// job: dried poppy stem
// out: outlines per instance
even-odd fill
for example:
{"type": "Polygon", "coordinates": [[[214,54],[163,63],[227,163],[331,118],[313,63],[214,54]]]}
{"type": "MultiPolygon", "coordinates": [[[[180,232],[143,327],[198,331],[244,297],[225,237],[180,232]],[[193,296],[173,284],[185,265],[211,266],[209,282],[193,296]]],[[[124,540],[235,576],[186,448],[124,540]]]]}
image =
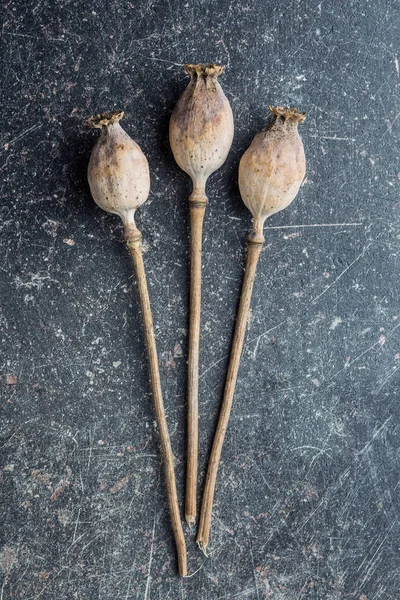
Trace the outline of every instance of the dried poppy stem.
{"type": "Polygon", "coordinates": [[[257,263],[263,246],[263,242],[254,242],[249,239],[246,268],[242,288],[231,352],[230,360],[225,385],[223,401],[221,407],[217,428],[215,434],[207,472],[200,516],[199,527],[197,537],[197,542],[205,555],[209,539],[211,524],[213,502],[218,468],[223,444],[230,416],[243,346],[257,263]]]}
{"type": "Polygon", "coordinates": [[[187,567],[186,546],[180,516],[174,468],[174,460],[166,418],[162,394],[157,352],[153,321],[144,266],[141,245],[141,235],[138,230],[129,234],[126,242],[132,256],[138,289],[149,362],[150,377],[153,394],[153,398],[163,457],[168,499],[172,526],[177,550],[179,572],[181,576],[187,576],[187,567]]]}
{"type": "Polygon", "coordinates": [[[113,112],[102,114],[88,121],[89,125],[100,129],[100,136],[92,152],[88,169],[88,178],[92,195],[95,201],[102,209],[120,216],[124,225],[124,237],[132,257],[139,295],[148,355],[150,376],[155,410],[162,451],[171,521],[177,550],[179,572],[181,576],[187,576],[187,565],[186,546],[180,516],[174,468],[174,461],[163,402],[156,344],[153,321],[142,254],[142,235],[136,226],[134,218],[136,209],[147,200],[150,187],[149,171],[147,160],[140,148],[118,124],[124,113],[113,112]]]}
{"type": "Polygon", "coordinates": [[[255,137],[250,147],[242,157],[239,168],[239,186],[242,199],[253,215],[253,228],[248,239],[247,261],[227,374],[223,398],[208,467],[202,503],[198,532],[196,540],[205,555],[210,534],[213,503],[218,468],[223,444],[230,416],[244,340],[257,263],[264,243],[263,228],[266,218],[288,206],[297,193],[305,174],[305,160],[302,142],[297,130],[298,123],[303,121],[305,116],[294,109],[285,110],[279,107],[271,109],[274,121],[255,137]]]}
{"type": "Polygon", "coordinates": [[[185,518],[189,525],[194,524],[196,519],[196,500],[198,461],[198,384],[200,329],[202,251],[202,233],[205,210],[208,200],[205,192],[205,188],[208,177],[224,163],[232,143],[234,129],[232,112],[228,101],[217,79],[224,69],[221,65],[184,65],[185,71],[190,75],[191,80],[179,99],[171,116],[170,125],[170,143],[176,162],[192,179],[193,191],[189,198],[191,230],[191,263],[188,374],[188,431],[185,518]]]}
{"type": "Polygon", "coordinates": [[[188,402],[187,427],[187,462],[185,508],[185,519],[190,526],[195,523],[196,517],[198,458],[198,388],[200,329],[201,303],[202,259],[202,236],[204,216],[207,202],[207,198],[204,193],[202,200],[194,201],[190,198],[190,215],[191,237],[190,260],[191,267],[190,282],[190,298],[188,354],[188,382],[187,386],[188,402]]]}

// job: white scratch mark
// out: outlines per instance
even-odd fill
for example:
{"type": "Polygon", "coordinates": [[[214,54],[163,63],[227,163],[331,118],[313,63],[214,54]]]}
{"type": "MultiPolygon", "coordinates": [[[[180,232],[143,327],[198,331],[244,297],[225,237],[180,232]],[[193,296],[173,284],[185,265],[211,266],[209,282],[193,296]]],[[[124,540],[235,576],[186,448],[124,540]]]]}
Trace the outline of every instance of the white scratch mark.
{"type": "Polygon", "coordinates": [[[153,556],[155,534],[156,518],[154,518],[151,546],[150,553],[148,568],[148,574],[146,584],[144,600],[147,600],[150,588],[151,572],[151,568],[153,556]]]}
{"type": "Polygon", "coordinates": [[[255,567],[254,558],[251,541],[250,539],[250,551],[252,563],[253,570],[253,574],[255,587],[257,600],[259,600],[260,596],[259,597],[259,592],[257,579],[255,567]]]}
{"type": "Polygon", "coordinates": [[[320,448],[308,445],[302,445],[304,446],[295,447],[290,449],[290,451],[294,451],[304,449],[310,449],[315,450],[319,452],[324,452],[324,450],[320,448]]]}
{"type": "Polygon", "coordinates": [[[372,568],[375,562],[375,558],[381,549],[384,543],[388,537],[393,528],[397,522],[397,520],[394,520],[394,521],[388,530],[370,561],[369,561],[368,565],[366,569],[366,573],[360,585],[360,589],[363,586],[372,573],[372,568]]]}
{"type": "Polygon", "coordinates": [[[340,280],[347,271],[362,258],[367,250],[371,245],[371,243],[366,246],[358,256],[350,263],[328,287],[316,297],[312,300],[311,299],[310,305],[314,303],[319,299],[340,280]]]}
{"type": "Polygon", "coordinates": [[[372,445],[373,441],[382,433],[387,426],[388,424],[391,420],[393,416],[394,415],[390,415],[377,431],[375,431],[372,437],[367,443],[364,447],[359,453],[361,455],[365,453],[369,450],[372,445]]]}
{"type": "Polygon", "coordinates": [[[73,536],[72,545],[75,544],[77,531],[81,509],[81,506],[78,511],[78,515],[76,520],[74,532],[73,536]]]}
{"type": "Polygon", "coordinates": [[[220,362],[229,357],[229,355],[226,355],[224,356],[215,362],[210,365],[204,372],[199,375],[199,379],[200,379],[209,371],[215,366],[219,364],[220,362]]]}
{"type": "Polygon", "coordinates": [[[168,64],[172,66],[176,66],[183,67],[183,63],[178,63],[174,62],[164,59],[158,58],[153,56],[149,56],[137,55],[148,60],[150,60],[167,63],[168,64]]]}
{"type": "Polygon", "coordinates": [[[21,37],[33,39],[37,40],[37,37],[32,35],[27,34],[23,34],[14,32],[4,32],[3,34],[12,36],[13,37],[21,37]]]}
{"type": "Polygon", "coordinates": [[[275,326],[264,332],[255,338],[253,338],[245,343],[247,345],[253,342],[253,341],[257,341],[264,336],[268,334],[278,328],[285,323],[286,323],[287,320],[285,318],[285,320],[281,322],[275,326]]]}
{"type": "Polygon", "coordinates": [[[318,135],[309,134],[308,137],[314,138],[317,139],[323,139],[335,141],[344,141],[355,142],[356,140],[355,138],[345,137],[339,137],[335,135],[334,136],[318,135]]]}
{"type": "MultiPolygon", "coordinates": [[[[346,370],[362,357],[375,347],[379,345],[381,347],[383,346],[384,342],[380,335],[380,338],[350,362],[347,358],[344,368],[337,370],[333,375],[329,377],[327,381],[330,381],[336,378],[338,374],[339,374],[346,370]]],[[[390,330],[387,336],[389,336],[400,326],[399,322],[395,327],[390,330]]],[[[324,390],[328,389],[329,385],[324,390]]]]}
{"type": "Polygon", "coordinates": [[[376,393],[379,393],[386,384],[400,368],[400,364],[399,366],[392,370],[389,374],[384,380],[383,382],[378,389],[376,393]]]}
{"type": "Polygon", "coordinates": [[[378,345],[382,346],[380,338],[379,340],[370,346],[355,358],[353,360],[349,361],[347,360],[343,368],[334,373],[328,380],[329,381],[335,378],[339,374],[345,370],[346,370],[362,357],[366,354],[376,346],[378,345]]]}
{"type": "Polygon", "coordinates": [[[258,350],[259,345],[261,338],[258,338],[253,352],[252,355],[253,353],[253,359],[256,359],[256,357],[258,350]]]}
{"type": "MultiPolygon", "coordinates": [[[[18,141],[27,135],[38,129],[42,127],[42,123],[38,124],[33,125],[17,136],[11,140],[7,142],[4,142],[4,151],[6,151],[10,145],[18,141]]],[[[1,152],[0,154],[2,154],[5,152],[1,152]]]]}
{"type": "Polygon", "coordinates": [[[325,227],[333,227],[356,226],[360,226],[364,224],[361,222],[352,222],[346,223],[335,223],[313,224],[300,224],[296,225],[276,226],[266,226],[265,229],[287,229],[302,228],[325,227]]]}
{"type": "MultiPolygon", "coordinates": [[[[243,345],[246,347],[251,343],[255,341],[257,342],[255,350],[253,352],[253,357],[255,358],[258,347],[258,343],[261,338],[269,333],[273,331],[285,323],[286,323],[287,319],[285,320],[256,337],[249,340],[243,345]]],[[[225,359],[230,357],[230,353],[222,357],[213,363],[199,375],[199,379],[200,379],[215,366],[225,359]]]]}
{"type": "Polygon", "coordinates": [[[333,493],[340,489],[343,485],[345,481],[348,477],[350,473],[350,468],[346,468],[339,476],[336,482],[327,489],[323,496],[321,500],[316,507],[305,520],[297,529],[294,534],[297,535],[313,517],[324,503],[329,503],[330,500],[333,493]]]}
{"type": "Polygon", "coordinates": [[[135,560],[133,563],[130,571],[131,573],[128,583],[127,592],[125,598],[125,600],[128,600],[128,598],[130,590],[133,577],[134,573],[134,569],[136,562],[135,560]]]}

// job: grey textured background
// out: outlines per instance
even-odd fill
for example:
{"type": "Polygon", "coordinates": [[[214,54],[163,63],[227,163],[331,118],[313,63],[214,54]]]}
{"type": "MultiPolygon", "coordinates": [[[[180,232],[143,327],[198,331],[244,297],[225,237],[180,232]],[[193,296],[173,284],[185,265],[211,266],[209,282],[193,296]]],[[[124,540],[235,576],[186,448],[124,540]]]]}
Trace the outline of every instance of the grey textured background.
{"type": "Polygon", "coordinates": [[[23,1],[4,0],[3,25],[0,240],[1,502],[0,599],[207,600],[399,599],[399,368],[400,364],[399,253],[400,6],[397,0],[276,2],[259,0],[207,2],[23,1]],[[172,108],[187,82],[182,63],[215,61],[227,65],[221,82],[233,108],[236,128],[234,143],[226,164],[210,180],[204,240],[204,284],[201,350],[200,449],[201,485],[220,402],[243,269],[250,215],[241,202],[237,187],[237,164],[242,153],[268,116],[268,104],[295,105],[309,115],[301,130],[308,160],[307,178],[292,207],[270,219],[254,292],[251,320],[218,481],[209,559],[204,559],[186,528],[192,579],[178,578],[151,398],[141,321],[129,254],[123,246],[120,220],[101,212],[91,200],[86,179],[87,162],[96,134],[83,126],[87,117],[102,110],[125,109],[124,126],[150,159],[152,194],[137,216],[145,241],[145,260],[155,321],[164,392],[182,502],[185,458],[185,405],[188,287],[188,179],[175,165],[168,145],[168,121],[172,108]]]}

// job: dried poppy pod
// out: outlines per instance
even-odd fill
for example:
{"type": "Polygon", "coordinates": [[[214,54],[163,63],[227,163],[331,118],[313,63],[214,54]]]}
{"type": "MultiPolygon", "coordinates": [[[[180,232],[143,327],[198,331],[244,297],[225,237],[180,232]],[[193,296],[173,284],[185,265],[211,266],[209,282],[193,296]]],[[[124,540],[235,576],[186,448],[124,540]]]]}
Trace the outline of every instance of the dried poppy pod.
{"type": "Polygon", "coordinates": [[[171,116],[170,125],[170,142],[174,157],[179,166],[191,177],[193,184],[193,192],[206,203],[205,188],[208,177],[224,163],[232,144],[234,130],[232,110],[228,101],[218,81],[218,77],[224,72],[224,67],[213,64],[206,65],[184,65],[184,69],[190,75],[191,80],[179,99],[171,116]]]}
{"type": "Polygon", "coordinates": [[[253,228],[248,238],[248,255],[232,345],[223,398],[209,462],[201,510],[197,542],[205,554],[209,540],[216,479],[223,444],[232,406],[247,322],[257,263],[264,242],[263,227],[266,218],[288,206],[296,196],[305,174],[305,157],[302,142],[297,130],[297,125],[305,119],[305,114],[294,109],[270,108],[273,116],[272,123],[258,133],[240,161],[239,172],[239,186],[242,199],[253,215],[253,228]]]}
{"type": "Polygon", "coordinates": [[[123,112],[114,111],[110,113],[104,113],[89,119],[87,124],[91,127],[100,129],[100,135],[91,153],[88,170],[88,179],[92,195],[99,207],[108,212],[119,215],[123,222],[125,231],[125,238],[129,237],[136,228],[134,217],[136,209],[147,200],[150,189],[150,179],[148,162],[140,147],[122,128],[119,122],[123,116],[123,112]]]}
{"type": "Polygon", "coordinates": [[[135,223],[135,210],[146,201],[150,188],[150,182],[148,162],[140,148],[118,124],[124,112],[101,113],[98,117],[89,119],[88,125],[100,129],[100,135],[94,147],[89,161],[88,178],[92,195],[96,203],[105,211],[120,215],[124,225],[124,236],[133,260],[139,294],[149,361],[149,367],[155,410],[162,450],[171,520],[177,549],[179,569],[181,576],[187,576],[186,546],[180,517],[174,468],[174,461],[163,402],[154,329],[141,246],[142,236],[135,223]]]}
{"type": "Polygon", "coordinates": [[[250,235],[253,241],[264,242],[263,231],[264,222],[267,218],[285,208],[293,201],[304,178],[306,165],[303,144],[298,132],[298,124],[305,120],[305,114],[293,109],[275,108],[269,107],[274,119],[260,132],[256,134],[250,146],[241,158],[239,169],[239,188],[243,201],[253,216],[253,229],[250,235]]]}
{"type": "Polygon", "coordinates": [[[192,178],[193,190],[189,198],[191,225],[191,267],[188,366],[188,438],[185,516],[189,525],[194,523],[196,518],[196,497],[198,450],[198,375],[200,330],[202,230],[207,199],[205,188],[208,177],[222,165],[226,159],[232,143],[234,131],[233,118],[231,107],[218,81],[218,76],[224,71],[224,67],[213,64],[205,65],[200,64],[183,66],[192,79],[178,101],[171,116],[169,133],[170,143],[176,162],[192,178]]]}

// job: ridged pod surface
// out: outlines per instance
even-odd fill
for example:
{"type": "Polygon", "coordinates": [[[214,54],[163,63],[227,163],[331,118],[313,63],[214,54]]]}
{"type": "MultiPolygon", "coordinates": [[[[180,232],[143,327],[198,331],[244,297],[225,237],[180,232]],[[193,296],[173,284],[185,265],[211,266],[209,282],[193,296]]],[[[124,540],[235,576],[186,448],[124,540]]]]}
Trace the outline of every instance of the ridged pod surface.
{"type": "Polygon", "coordinates": [[[231,146],[234,132],[233,117],[230,105],[218,81],[218,76],[223,73],[225,67],[212,64],[207,65],[200,64],[196,65],[184,65],[185,70],[192,78],[180,97],[171,116],[169,133],[170,143],[176,162],[192,179],[194,188],[204,188],[208,177],[222,165],[225,161],[231,146]]]}
{"type": "Polygon", "coordinates": [[[145,202],[148,197],[150,189],[150,179],[148,162],[139,145],[124,131],[119,122],[124,113],[115,111],[101,114],[88,120],[88,126],[100,129],[100,135],[92,151],[88,168],[88,179],[92,196],[99,207],[108,212],[119,215],[125,225],[125,237],[136,228],[134,218],[136,209],[145,202]]]}
{"type": "Polygon", "coordinates": [[[254,241],[263,241],[263,226],[266,219],[275,213],[287,207],[295,197],[305,176],[306,164],[303,144],[298,131],[298,124],[305,120],[305,114],[293,109],[275,108],[269,107],[273,117],[272,122],[256,134],[250,146],[242,157],[239,167],[239,188],[243,201],[253,215],[254,223],[250,238],[254,241]]]}

